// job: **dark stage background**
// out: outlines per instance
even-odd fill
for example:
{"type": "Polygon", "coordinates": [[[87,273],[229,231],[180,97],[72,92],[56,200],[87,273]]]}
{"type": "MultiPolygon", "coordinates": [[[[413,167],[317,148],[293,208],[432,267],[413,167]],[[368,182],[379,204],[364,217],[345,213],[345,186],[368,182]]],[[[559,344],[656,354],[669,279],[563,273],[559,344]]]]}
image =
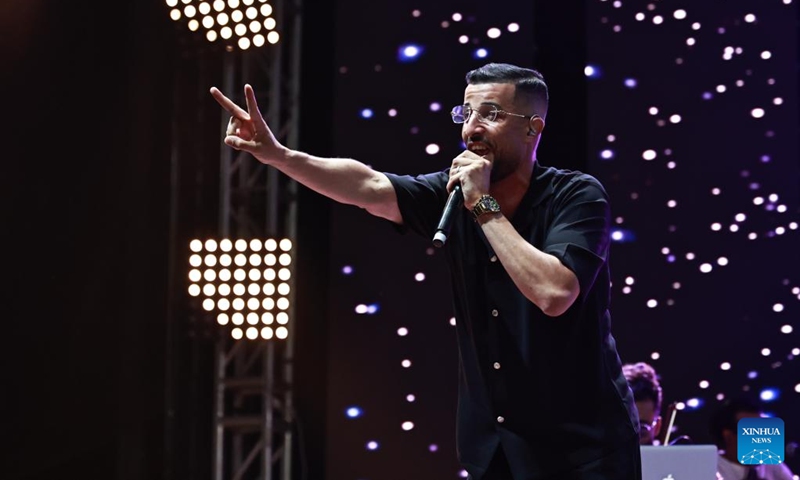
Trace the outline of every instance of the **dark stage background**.
{"type": "MultiPolygon", "coordinates": [[[[585,169],[607,185],[623,239],[613,246],[614,328],[624,361],[650,360],[662,374],[666,402],[684,401],[677,432],[705,442],[704,421],[716,395],[773,388],[780,394],[767,408],[785,420],[792,441],[800,430],[797,359],[798,278],[797,5],[781,2],[655,2],[634,7],[613,2],[436,2],[435,6],[343,0],[305,3],[301,147],[321,155],[354,156],[383,169],[407,174],[444,168],[460,148],[458,126],[451,124],[446,111],[462,99],[464,72],[487,61],[514,61],[542,69],[551,85],[552,109],[539,154],[543,164],[585,169]],[[425,47],[416,61],[398,61],[398,48],[411,41],[425,47]],[[486,36],[492,26],[502,30],[499,39],[486,36]],[[472,57],[480,46],[489,50],[484,59],[472,57]],[[600,74],[586,77],[585,66],[594,65],[600,74]],[[688,11],[685,20],[673,16],[680,7],[688,11]]],[[[0,48],[4,99],[2,237],[9,262],[3,293],[4,446],[0,455],[0,477],[12,479],[210,479],[212,335],[189,306],[182,272],[188,239],[216,232],[220,111],[207,89],[221,82],[222,53],[169,19],[163,2],[31,1],[0,3],[0,48]]],[[[301,447],[308,479],[459,478],[454,447],[455,349],[444,266],[425,239],[405,238],[358,210],[335,205],[301,188],[298,248],[297,399],[305,442],[301,447]],[[361,408],[361,416],[349,418],[349,407],[361,408]]],[[[787,460],[796,473],[800,468],[795,457],[787,460]]]]}

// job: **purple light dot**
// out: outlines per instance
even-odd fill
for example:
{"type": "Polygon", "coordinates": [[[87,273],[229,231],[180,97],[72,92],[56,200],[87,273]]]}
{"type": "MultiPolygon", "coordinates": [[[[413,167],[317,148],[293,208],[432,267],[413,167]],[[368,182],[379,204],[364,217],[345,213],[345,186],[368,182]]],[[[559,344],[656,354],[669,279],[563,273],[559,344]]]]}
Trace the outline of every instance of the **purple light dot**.
{"type": "Polygon", "coordinates": [[[749,188],[752,190],[757,190],[760,188],[760,184],[756,182],[753,182],[749,184],[749,188]]]}
{"type": "Polygon", "coordinates": [[[749,379],[753,379],[757,378],[758,374],[758,372],[754,371],[750,371],[747,376],[749,379]]]}
{"type": "Polygon", "coordinates": [[[625,86],[629,88],[635,88],[637,85],[637,80],[632,78],[626,78],[624,82],[625,86]]]}
{"type": "Polygon", "coordinates": [[[709,100],[713,98],[713,96],[711,92],[704,92],[702,96],[703,99],[705,100],[709,100]]]}
{"type": "Polygon", "coordinates": [[[674,263],[676,259],[674,255],[668,255],[667,257],[667,261],[670,263],[674,263]]]}
{"type": "Polygon", "coordinates": [[[765,209],[768,211],[773,211],[775,209],[775,205],[770,203],[765,206],[765,209]]]}
{"type": "Polygon", "coordinates": [[[429,447],[429,451],[431,452],[435,452],[438,451],[438,446],[435,444],[431,444],[429,447]]]}
{"type": "Polygon", "coordinates": [[[373,450],[371,451],[377,450],[379,446],[377,442],[373,441],[369,441],[366,446],[368,450],[373,450]]]}
{"type": "Polygon", "coordinates": [[[344,266],[342,269],[342,273],[346,275],[349,275],[353,273],[353,268],[350,266],[344,266]]]}
{"type": "Polygon", "coordinates": [[[415,126],[410,129],[410,133],[413,135],[418,134],[419,132],[419,128],[415,126]]]}
{"type": "Polygon", "coordinates": [[[761,160],[762,163],[766,163],[770,162],[771,159],[769,155],[762,155],[761,160]]]}

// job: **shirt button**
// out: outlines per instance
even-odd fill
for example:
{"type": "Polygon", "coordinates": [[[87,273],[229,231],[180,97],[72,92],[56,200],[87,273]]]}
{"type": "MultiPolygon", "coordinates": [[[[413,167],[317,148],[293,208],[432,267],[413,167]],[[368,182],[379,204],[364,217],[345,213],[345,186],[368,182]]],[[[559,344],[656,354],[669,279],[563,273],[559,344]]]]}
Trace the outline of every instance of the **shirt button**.
{"type": "Polygon", "coordinates": [[[491,262],[496,262],[497,260],[497,256],[495,255],[493,255],[490,259],[491,262]]]}
{"type": "Polygon", "coordinates": [[[498,317],[499,313],[497,309],[493,309],[491,312],[491,315],[494,317],[498,317]]]}
{"type": "Polygon", "coordinates": [[[505,420],[503,416],[498,416],[497,418],[497,422],[499,423],[503,423],[505,420]]]}
{"type": "Polygon", "coordinates": [[[501,364],[499,362],[495,362],[493,365],[493,366],[495,370],[499,370],[501,368],[501,364]]]}

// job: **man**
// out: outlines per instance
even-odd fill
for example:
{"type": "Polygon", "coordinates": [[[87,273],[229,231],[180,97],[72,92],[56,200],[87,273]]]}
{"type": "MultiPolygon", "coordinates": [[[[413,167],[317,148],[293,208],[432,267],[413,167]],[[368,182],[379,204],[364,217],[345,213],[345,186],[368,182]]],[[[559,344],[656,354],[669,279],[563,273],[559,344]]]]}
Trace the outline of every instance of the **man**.
{"type": "Polygon", "coordinates": [[[248,111],[242,110],[213,87],[211,93],[232,116],[224,143],[251,153],[261,162],[273,166],[308,187],[339,202],[354,205],[428,239],[432,238],[450,191],[459,183],[465,206],[459,209],[444,249],[450,267],[457,322],[460,359],[457,438],[459,460],[473,480],[597,479],[636,480],[641,476],[635,407],[610,330],[608,262],[610,217],[607,195],[598,181],[588,175],[540,166],[535,152],[544,128],[548,105],[548,88],[539,72],[505,64],[489,64],[468,73],[463,103],[451,111],[454,122],[462,124],[462,138],[468,149],[454,158],[448,170],[413,177],[379,172],[353,159],[323,158],[288,149],[277,142],[259,113],[252,87],[244,86],[248,111]]]}
{"type": "Polygon", "coordinates": [[[661,407],[662,403],[662,390],[656,372],[652,366],[644,362],[640,362],[633,364],[626,364],[621,367],[633,393],[639,419],[639,439],[641,445],[652,445],[659,435],[662,427],[661,407]]]}
{"type": "Polygon", "coordinates": [[[744,418],[757,418],[762,416],[761,411],[754,402],[745,397],[725,400],[713,413],[709,421],[709,431],[713,440],[720,450],[718,460],[718,479],[727,480],[792,480],[793,475],[790,469],[784,464],[742,465],[738,460],[737,435],[738,421],[744,418]]]}

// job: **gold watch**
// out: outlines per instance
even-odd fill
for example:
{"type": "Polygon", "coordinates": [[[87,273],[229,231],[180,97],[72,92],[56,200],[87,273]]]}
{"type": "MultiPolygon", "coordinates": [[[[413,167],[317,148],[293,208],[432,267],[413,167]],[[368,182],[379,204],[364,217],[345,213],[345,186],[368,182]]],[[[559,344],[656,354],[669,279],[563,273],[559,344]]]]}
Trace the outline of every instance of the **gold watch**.
{"type": "Polygon", "coordinates": [[[482,215],[488,213],[497,213],[501,211],[500,206],[496,200],[492,196],[488,195],[484,195],[480,197],[480,198],[471,211],[476,219],[482,215]]]}

